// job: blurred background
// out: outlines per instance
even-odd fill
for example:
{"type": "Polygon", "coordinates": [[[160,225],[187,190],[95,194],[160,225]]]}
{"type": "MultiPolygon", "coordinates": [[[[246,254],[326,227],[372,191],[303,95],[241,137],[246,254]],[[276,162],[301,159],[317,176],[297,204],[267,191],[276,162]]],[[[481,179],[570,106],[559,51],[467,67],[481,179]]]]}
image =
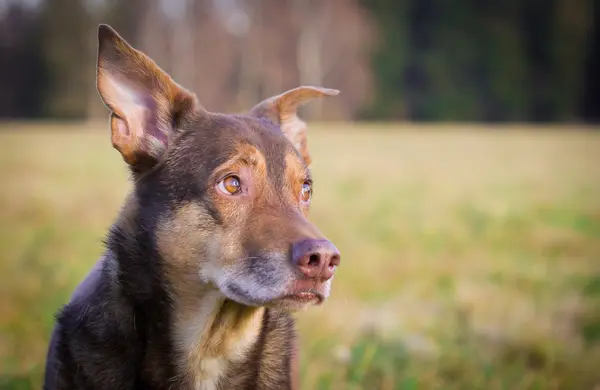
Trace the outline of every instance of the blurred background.
{"type": "Polygon", "coordinates": [[[98,23],[108,23],[133,45],[150,56],[177,81],[195,92],[207,110],[240,113],[267,97],[307,83],[341,90],[340,96],[312,102],[300,110],[308,125],[316,188],[311,218],[341,250],[344,260],[333,284],[332,298],[323,306],[300,313],[302,389],[600,389],[600,131],[600,7],[595,0],[509,0],[503,1],[433,0],[0,0],[0,331],[0,389],[39,389],[47,345],[55,314],[102,252],[102,241],[131,186],[125,164],[110,144],[108,114],[94,87],[98,23]]]}
{"type": "Polygon", "coordinates": [[[253,104],[256,100],[302,84],[329,85],[344,91],[340,97],[328,103],[326,111],[318,102],[307,108],[309,118],[348,120],[475,121],[599,121],[600,17],[593,0],[462,1],[368,0],[285,0],[0,0],[0,59],[0,117],[81,119],[106,116],[96,92],[93,75],[96,57],[96,30],[98,23],[109,23],[134,45],[151,56],[179,82],[196,91],[206,106],[214,110],[238,110],[253,104]]]}

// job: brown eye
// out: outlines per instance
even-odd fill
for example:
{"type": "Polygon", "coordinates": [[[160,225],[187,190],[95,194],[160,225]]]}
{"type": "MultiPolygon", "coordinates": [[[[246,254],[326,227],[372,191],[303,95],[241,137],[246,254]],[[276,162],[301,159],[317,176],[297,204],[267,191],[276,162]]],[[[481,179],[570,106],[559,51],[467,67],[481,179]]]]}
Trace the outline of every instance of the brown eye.
{"type": "Polygon", "coordinates": [[[226,177],[218,183],[218,188],[224,193],[228,195],[232,195],[238,193],[241,189],[239,176],[231,175],[226,177]]]}
{"type": "Polygon", "coordinates": [[[310,183],[308,182],[304,182],[302,186],[301,196],[301,200],[304,202],[309,202],[311,198],[312,192],[312,188],[310,183]]]}

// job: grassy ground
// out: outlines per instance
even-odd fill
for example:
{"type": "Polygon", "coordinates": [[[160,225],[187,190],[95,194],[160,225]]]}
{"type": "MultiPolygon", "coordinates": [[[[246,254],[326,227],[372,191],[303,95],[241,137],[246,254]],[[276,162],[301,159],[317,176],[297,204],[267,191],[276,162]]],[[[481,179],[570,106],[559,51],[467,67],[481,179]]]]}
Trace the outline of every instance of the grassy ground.
{"type": "MultiPolygon", "coordinates": [[[[598,389],[600,380],[600,134],[573,129],[504,129],[432,127],[332,125],[313,127],[309,141],[314,157],[315,193],[312,218],[343,252],[343,264],[336,277],[331,299],[322,307],[298,314],[302,341],[302,389],[598,389]]],[[[104,123],[96,126],[70,126],[48,125],[1,125],[0,141],[0,388],[38,389],[54,313],[102,251],[101,241],[129,187],[124,163],[110,145],[108,130],[104,123]]]]}

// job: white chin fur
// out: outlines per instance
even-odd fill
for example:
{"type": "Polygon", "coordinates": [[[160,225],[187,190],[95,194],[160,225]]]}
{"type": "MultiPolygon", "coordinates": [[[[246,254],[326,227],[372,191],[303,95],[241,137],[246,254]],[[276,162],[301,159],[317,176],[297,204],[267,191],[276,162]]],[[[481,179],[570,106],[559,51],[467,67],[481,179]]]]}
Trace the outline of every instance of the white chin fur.
{"type": "Polygon", "coordinates": [[[234,272],[227,272],[230,270],[205,268],[201,275],[202,279],[216,285],[227,298],[242,304],[250,306],[262,306],[272,300],[284,295],[287,290],[288,284],[284,278],[275,286],[265,285],[257,282],[252,274],[241,274],[234,272]]]}
{"type": "Polygon", "coordinates": [[[255,282],[250,278],[238,278],[234,279],[230,279],[225,283],[219,284],[219,287],[223,294],[229,298],[240,303],[251,306],[263,306],[267,303],[285,294],[286,288],[279,288],[261,285],[255,282]]]}

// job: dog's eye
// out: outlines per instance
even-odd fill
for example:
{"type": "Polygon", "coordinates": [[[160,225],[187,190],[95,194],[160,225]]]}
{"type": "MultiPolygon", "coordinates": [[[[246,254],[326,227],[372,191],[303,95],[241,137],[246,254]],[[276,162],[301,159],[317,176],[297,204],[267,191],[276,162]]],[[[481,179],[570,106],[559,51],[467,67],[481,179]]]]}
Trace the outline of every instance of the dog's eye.
{"type": "Polygon", "coordinates": [[[308,182],[304,182],[302,186],[301,195],[301,200],[304,202],[309,202],[311,198],[312,192],[312,188],[310,183],[308,182]]]}
{"type": "Polygon", "coordinates": [[[224,193],[228,195],[232,195],[238,193],[241,189],[239,176],[231,175],[226,177],[218,183],[218,188],[224,193]]]}

